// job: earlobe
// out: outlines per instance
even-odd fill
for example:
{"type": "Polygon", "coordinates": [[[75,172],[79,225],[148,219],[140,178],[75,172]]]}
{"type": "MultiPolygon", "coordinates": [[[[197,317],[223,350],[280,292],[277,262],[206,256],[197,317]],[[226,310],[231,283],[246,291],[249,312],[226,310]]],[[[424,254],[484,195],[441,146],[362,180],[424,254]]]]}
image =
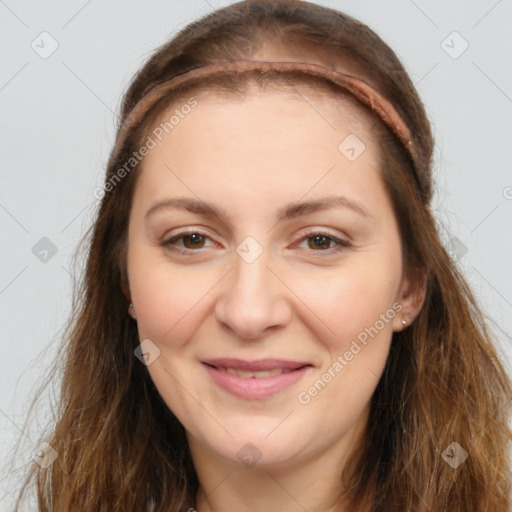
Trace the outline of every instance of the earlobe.
{"type": "Polygon", "coordinates": [[[133,304],[131,302],[128,309],[128,311],[129,315],[134,319],[136,319],[136,317],[133,304]]]}
{"type": "Polygon", "coordinates": [[[131,292],[128,284],[126,280],[123,279],[121,286],[122,291],[126,298],[129,302],[128,313],[133,319],[136,319],[134,308],[131,298],[131,292]]]}
{"type": "Polygon", "coordinates": [[[417,272],[413,277],[404,279],[399,293],[398,300],[402,306],[400,314],[396,316],[393,326],[393,331],[401,331],[411,325],[421,310],[423,306],[426,297],[427,281],[427,277],[425,272],[417,272]]]}

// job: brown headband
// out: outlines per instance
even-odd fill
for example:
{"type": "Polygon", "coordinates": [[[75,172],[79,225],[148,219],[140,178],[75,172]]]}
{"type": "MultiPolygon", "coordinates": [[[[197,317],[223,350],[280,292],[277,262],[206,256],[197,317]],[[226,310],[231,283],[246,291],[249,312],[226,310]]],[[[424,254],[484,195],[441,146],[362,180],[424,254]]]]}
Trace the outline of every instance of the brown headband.
{"type": "Polygon", "coordinates": [[[384,122],[400,140],[410,155],[417,169],[418,159],[412,142],[410,130],[391,103],[366,82],[353,76],[338,72],[320,65],[300,62],[288,62],[245,60],[238,60],[222,63],[210,64],[185,72],[155,86],[136,104],[123,123],[119,131],[113,153],[115,156],[123,145],[126,138],[136,124],[143,118],[144,114],[171,90],[197,82],[207,77],[232,73],[239,73],[250,70],[273,71],[299,71],[312,75],[325,78],[347,90],[363,103],[369,106],[384,122]]]}

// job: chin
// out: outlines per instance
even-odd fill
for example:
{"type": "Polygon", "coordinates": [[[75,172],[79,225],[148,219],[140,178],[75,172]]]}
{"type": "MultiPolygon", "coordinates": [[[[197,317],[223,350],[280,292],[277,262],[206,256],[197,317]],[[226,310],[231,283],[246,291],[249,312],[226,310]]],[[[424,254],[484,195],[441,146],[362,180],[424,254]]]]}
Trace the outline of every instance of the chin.
{"type": "Polygon", "coordinates": [[[292,442],[293,438],[302,438],[302,442],[306,444],[303,449],[307,449],[307,443],[303,436],[303,430],[295,436],[283,430],[280,436],[273,437],[275,433],[266,427],[264,435],[259,429],[250,428],[242,429],[235,433],[227,428],[233,437],[226,435],[219,439],[203,439],[202,444],[206,444],[210,451],[229,462],[249,468],[257,467],[262,469],[271,467],[275,469],[286,465],[291,461],[298,458],[303,451],[298,444],[292,442]]]}

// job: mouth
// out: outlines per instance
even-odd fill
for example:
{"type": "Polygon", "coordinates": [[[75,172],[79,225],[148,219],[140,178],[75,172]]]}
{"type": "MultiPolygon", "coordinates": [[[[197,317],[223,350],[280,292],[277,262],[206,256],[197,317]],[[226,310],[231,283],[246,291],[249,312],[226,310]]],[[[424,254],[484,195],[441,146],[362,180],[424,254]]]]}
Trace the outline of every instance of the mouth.
{"type": "Polygon", "coordinates": [[[301,366],[294,369],[284,368],[275,368],[268,370],[251,371],[232,367],[226,367],[211,365],[207,365],[219,371],[228,373],[239,377],[244,379],[255,378],[259,378],[257,379],[272,377],[302,369],[306,367],[311,365],[306,364],[301,366]]]}
{"type": "Polygon", "coordinates": [[[214,382],[222,389],[237,397],[247,399],[263,399],[271,396],[299,381],[309,371],[313,368],[312,363],[273,359],[263,359],[252,361],[230,358],[226,359],[205,360],[201,361],[214,382]]]}
{"type": "Polygon", "coordinates": [[[313,366],[309,363],[290,360],[271,358],[259,359],[250,361],[236,358],[218,358],[204,360],[201,362],[222,371],[226,371],[231,374],[238,375],[243,378],[249,378],[254,376],[258,378],[263,378],[297,370],[305,366],[313,366]],[[270,375],[266,375],[267,371],[270,375]]]}

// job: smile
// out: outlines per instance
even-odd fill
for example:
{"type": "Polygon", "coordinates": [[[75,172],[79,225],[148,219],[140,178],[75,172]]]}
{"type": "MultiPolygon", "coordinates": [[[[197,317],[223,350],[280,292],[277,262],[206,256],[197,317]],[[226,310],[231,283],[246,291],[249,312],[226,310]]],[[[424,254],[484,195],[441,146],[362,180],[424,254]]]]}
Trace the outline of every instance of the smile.
{"type": "Polygon", "coordinates": [[[233,368],[227,367],[214,367],[220,371],[224,371],[232,375],[236,375],[240,377],[245,379],[252,378],[266,378],[275,376],[293,371],[294,370],[278,368],[267,371],[250,371],[233,368]]]}
{"type": "Polygon", "coordinates": [[[285,390],[298,382],[313,369],[312,365],[305,363],[295,363],[289,362],[278,367],[276,361],[265,360],[264,362],[248,363],[235,362],[235,366],[219,366],[203,361],[202,365],[218,388],[236,397],[248,400],[262,400],[273,396],[285,390]],[[268,366],[264,369],[254,368],[258,366],[268,366]],[[253,369],[247,369],[250,365],[253,369]],[[238,367],[245,366],[245,368],[238,367]]]}

